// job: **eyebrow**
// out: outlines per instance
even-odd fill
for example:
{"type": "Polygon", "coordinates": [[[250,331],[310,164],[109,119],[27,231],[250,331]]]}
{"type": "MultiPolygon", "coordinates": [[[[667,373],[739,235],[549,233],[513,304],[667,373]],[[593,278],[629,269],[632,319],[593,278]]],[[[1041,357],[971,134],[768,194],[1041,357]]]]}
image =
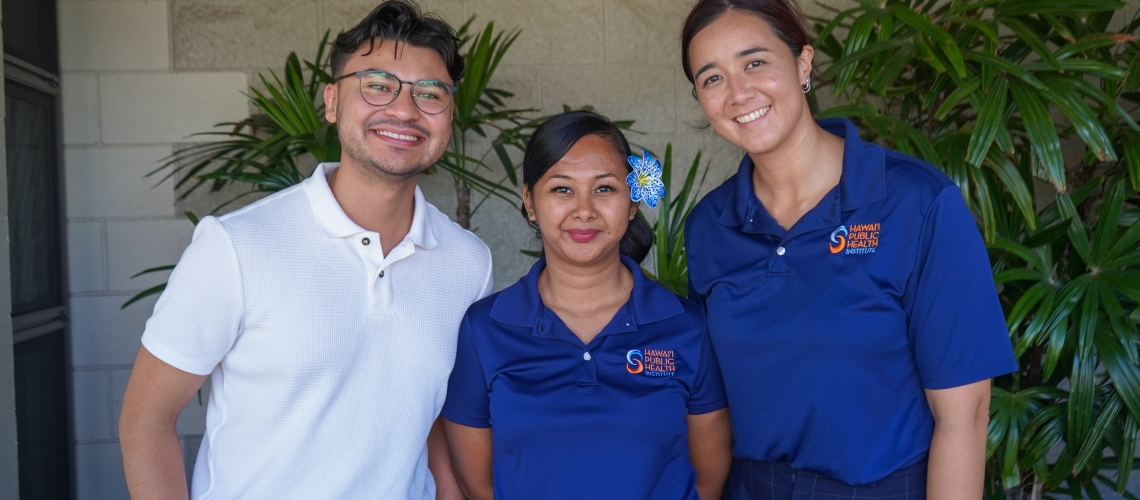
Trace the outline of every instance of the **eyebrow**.
{"type": "MultiPolygon", "coordinates": [[[[570,176],[563,174],[558,174],[550,176],[553,179],[561,179],[574,180],[570,176]]],[[[595,177],[595,180],[610,177],[614,178],[618,177],[611,173],[605,173],[599,175],[595,177]]]]}
{"type": "MultiPolygon", "coordinates": [[[[761,47],[754,47],[737,53],[736,58],[742,58],[757,53],[770,51],[768,49],[761,47]]],[[[694,79],[695,79],[704,72],[716,67],[716,63],[708,63],[700,68],[694,75],[694,79]]]]}

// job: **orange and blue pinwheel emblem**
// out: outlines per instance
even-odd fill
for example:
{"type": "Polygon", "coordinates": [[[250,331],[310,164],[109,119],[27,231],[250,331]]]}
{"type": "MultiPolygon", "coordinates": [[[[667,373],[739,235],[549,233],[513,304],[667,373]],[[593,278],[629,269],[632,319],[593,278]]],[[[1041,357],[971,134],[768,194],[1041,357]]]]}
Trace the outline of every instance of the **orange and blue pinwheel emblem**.
{"type": "Polygon", "coordinates": [[[661,163],[646,150],[641,158],[634,155],[628,156],[628,162],[634,170],[628,174],[626,181],[631,189],[631,198],[633,202],[643,202],[651,208],[656,208],[659,199],[665,195],[665,186],[661,179],[662,171],[661,163]]]}

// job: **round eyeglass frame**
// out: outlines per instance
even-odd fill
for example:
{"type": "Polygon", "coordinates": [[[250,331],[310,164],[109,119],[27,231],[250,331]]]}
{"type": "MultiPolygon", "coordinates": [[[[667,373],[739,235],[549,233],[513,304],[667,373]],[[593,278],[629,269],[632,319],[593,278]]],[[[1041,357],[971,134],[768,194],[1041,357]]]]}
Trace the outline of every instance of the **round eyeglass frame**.
{"type": "Polygon", "coordinates": [[[440,80],[429,79],[412,82],[402,80],[392,74],[385,71],[369,70],[363,70],[339,76],[332,79],[333,83],[337,83],[352,76],[358,76],[358,91],[365,102],[373,106],[379,107],[388,105],[395,101],[405,84],[409,85],[414,89],[416,84],[427,82],[433,82],[441,84],[450,90],[449,100],[445,105],[443,109],[437,112],[430,112],[423,109],[413,94],[412,98],[413,102],[418,109],[425,114],[436,115],[443,113],[454,99],[454,95],[457,90],[457,86],[448,84],[440,80]],[[386,103],[380,104],[376,104],[370,101],[365,97],[363,89],[363,76],[369,73],[381,73],[395,80],[399,83],[398,89],[392,93],[392,99],[386,103]]]}

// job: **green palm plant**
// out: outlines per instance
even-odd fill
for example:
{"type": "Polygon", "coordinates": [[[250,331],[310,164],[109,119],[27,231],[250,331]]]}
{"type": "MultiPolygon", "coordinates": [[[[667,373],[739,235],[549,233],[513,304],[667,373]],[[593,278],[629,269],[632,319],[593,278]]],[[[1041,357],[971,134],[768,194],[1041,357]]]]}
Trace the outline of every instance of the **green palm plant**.
{"type": "Polygon", "coordinates": [[[817,116],[847,116],[878,141],[939,166],[960,186],[990,250],[995,277],[1020,371],[994,380],[987,454],[987,490],[993,498],[1037,498],[1050,494],[1099,498],[1098,483],[1135,500],[1125,489],[1135,467],[1140,415],[1140,355],[1136,325],[1140,318],[1140,197],[1140,126],[1136,125],[1140,69],[1139,20],[1127,18],[1119,31],[1107,28],[1125,4],[1107,0],[866,0],[817,22],[817,49],[831,60],[820,75],[842,104],[820,112],[817,116]]]}
{"type": "MultiPolygon", "coordinates": [[[[702,152],[698,150],[687,171],[680,191],[673,195],[668,192],[662,197],[656,210],[657,217],[652,226],[653,232],[653,270],[644,270],[649,277],[682,297],[686,297],[688,292],[687,255],[685,251],[684,232],[684,223],[699,199],[699,193],[708,175],[709,163],[701,167],[702,152]],[[701,178],[697,182],[698,172],[701,178]]],[[[661,178],[668,191],[671,185],[673,165],[673,147],[670,143],[666,145],[665,155],[661,157],[662,171],[661,178]]]]}
{"type": "Polygon", "coordinates": [[[271,70],[269,77],[258,75],[265,90],[251,88],[247,96],[257,111],[241,121],[220,123],[216,126],[226,129],[197,133],[192,136],[213,139],[178,150],[167,158],[151,175],[165,173],[161,180],[177,176],[176,189],[180,190],[182,199],[207,184],[211,191],[217,191],[234,182],[250,185],[250,191],[221,204],[217,210],[247,195],[279,191],[302,181],[306,176],[297,165],[302,157],[310,156],[317,161],[337,161],[340,157],[340,146],[335,125],[324,120],[323,89],[332,79],[328,72],[331,54],[327,31],[320,44],[315,63],[306,61],[303,65],[295,53],[289,53],[282,78],[271,70]],[[304,77],[303,68],[309,69],[309,78],[304,77]]]}
{"type": "Polygon", "coordinates": [[[530,108],[518,109],[506,107],[506,100],[514,96],[511,92],[488,86],[504,56],[521,33],[519,29],[495,33],[494,22],[488,22],[482,30],[472,34],[469,28],[476,18],[472,17],[459,28],[460,48],[466,60],[466,75],[454,98],[455,102],[452,124],[452,140],[448,150],[436,165],[452,173],[455,183],[457,201],[456,222],[465,228],[469,228],[472,212],[472,188],[485,197],[495,196],[513,204],[519,200],[518,179],[508,148],[522,151],[529,134],[538,123],[533,117],[539,110],[530,108]],[[473,157],[469,152],[471,133],[492,141],[491,151],[480,157],[473,157]],[[495,179],[488,177],[496,170],[488,163],[488,156],[492,150],[503,168],[503,178],[495,179]]]}
{"type": "MultiPolygon", "coordinates": [[[[508,108],[507,101],[515,94],[489,85],[503,58],[521,33],[520,29],[495,32],[494,22],[488,22],[481,31],[471,32],[474,16],[457,30],[466,63],[466,74],[455,96],[455,109],[452,121],[452,139],[448,150],[436,165],[450,173],[454,179],[457,199],[456,222],[465,228],[470,228],[471,215],[490,197],[498,198],[516,206],[520,201],[521,188],[516,165],[511,153],[521,153],[535,128],[551,116],[538,114],[537,108],[508,108]],[[489,140],[490,148],[478,157],[470,153],[475,139],[489,140]],[[478,202],[472,198],[475,193],[484,196],[478,202]],[[495,162],[503,169],[496,175],[495,162]]],[[[621,129],[629,129],[634,121],[619,120],[614,122],[621,129]]],[[[563,111],[572,111],[571,107],[563,105],[563,111]]],[[[593,109],[587,105],[581,109],[593,109]]]]}

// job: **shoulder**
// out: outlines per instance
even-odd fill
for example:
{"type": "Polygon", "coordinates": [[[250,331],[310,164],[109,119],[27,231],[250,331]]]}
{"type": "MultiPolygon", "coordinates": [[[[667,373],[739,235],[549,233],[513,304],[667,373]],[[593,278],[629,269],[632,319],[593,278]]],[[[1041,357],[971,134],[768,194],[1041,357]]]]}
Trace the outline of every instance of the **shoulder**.
{"type": "Polygon", "coordinates": [[[308,199],[304,192],[304,183],[302,182],[268,196],[236,211],[217,217],[217,221],[231,234],[243,232],[243,230],[254,229],[265,230],[267,226],[292,225],[298,216],[304,214],[308,219],[312,219],[311,210],[308,203],[308,199]]]}
{"type": "Polygon", "coordinates": [[[919,205],[927,207],[948,187],[956,187],[953,181],[944,173],[940,169],[929,163],[897,151],[883,147],[885,155],[884,168],[884,176],[888,196],[915,196],[919,205]]]}
{"type": "Polygon", "coordinates": [[[454,222],[447,216],[430,203],[425,203],[426,210],[428,211],[432,233],[438,244],[437,248],[445,252],[454,253],[466,259],[472,259],[476,262],[490,265],[491,259],[491,253],[488,247],[478,236],[454,222]]]}

